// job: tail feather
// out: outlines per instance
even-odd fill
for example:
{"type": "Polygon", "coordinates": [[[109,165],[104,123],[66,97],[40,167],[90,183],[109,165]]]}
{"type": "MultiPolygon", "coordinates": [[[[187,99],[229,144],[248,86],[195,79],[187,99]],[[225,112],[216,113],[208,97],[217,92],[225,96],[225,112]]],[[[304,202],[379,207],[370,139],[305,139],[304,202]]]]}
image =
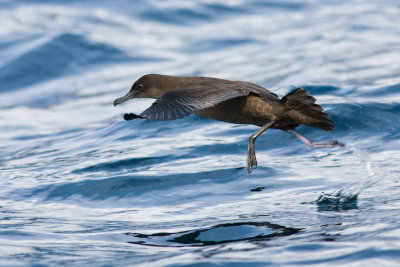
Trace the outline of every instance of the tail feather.
{"type": "Polygon", "coordinates": [[[304,124],[309,126],[319,128],[328,131],[334,130],[335,126],[333,125],[333,121],[329,119],[330,117],[327,113],[323,112],[323,108],[319,105],[315,103],[316,99],[310,95],[307,91],[301,88],[297,88],[297,89],[289,93],[282,98],[281,101],[286,107],[288,111],[286,112],[288,116],[295,121],[300,124],[304,124]]]}

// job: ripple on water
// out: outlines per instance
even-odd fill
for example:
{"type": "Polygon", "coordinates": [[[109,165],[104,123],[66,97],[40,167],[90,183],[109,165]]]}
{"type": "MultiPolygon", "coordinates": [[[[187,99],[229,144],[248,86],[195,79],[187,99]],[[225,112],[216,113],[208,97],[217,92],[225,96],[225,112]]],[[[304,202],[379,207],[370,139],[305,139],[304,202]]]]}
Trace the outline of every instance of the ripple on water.
{"type": "MultiPolygon", "coordinates": [[[[40,186],[26,190],[22,193],[20,190],[16,190],[15,194],[22,194],[27,197],[43,199],[44,201],[63,200],[78,196],[83,199],[95,201],[98,200],[129,198],[135,198],[144,203],[149,202],[156,202],[163,198],[163,194],[156,195],[151,199],[146,199],[148,194],[152,192],[179,192],[183,194],[188,194],[192,193],[194,198],[199,194],[205,194],[209,182],[224,184],[241,178],[245,169],[239,168],[218,170],[190,173],[163,175],[145,175],[138,173],[119,174],[102,179],[97,178],[97,173],[87,177],[87,179],[81,181],[49,184],[40,186]],[[190,186],[192,190],[181,191],[184,186],[190,186]],[[194,194],[197,189],[198,193],[194,194]],[[139,196],[143,196],[142,200],[139,196]],[[203,180],[207,177],[206,181],[203,180]]],[[[170,202],[175,201],[181,203],[187,201],[180,194],[176,194],[170,197],[170,202]]]]}

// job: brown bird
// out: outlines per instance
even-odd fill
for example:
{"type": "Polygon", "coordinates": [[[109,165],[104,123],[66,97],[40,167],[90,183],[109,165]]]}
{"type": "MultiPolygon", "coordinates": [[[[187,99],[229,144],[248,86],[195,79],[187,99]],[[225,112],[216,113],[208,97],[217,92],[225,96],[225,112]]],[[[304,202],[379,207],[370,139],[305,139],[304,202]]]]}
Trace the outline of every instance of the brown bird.
{"type": "Polygon", "coordinates": [[[316,99],[308,94],[306,90],[299,88],[289,93],[282,98],[262,87],[252,83],[241,81],[231,81],[222,79],[206,77],[180,77],[156,74],[147,74],[137,80],[126,95],[114,101],[114,106],[134,98],[153,98],[157,99],[151,106],[139,115],[131,113],[123,115],[125,120],[129,120],[137,118],[142,118],[159,121],[179,119],[192,114],[221,121],[239,124],[252,124],[262,127],[249,137],[248,144],[247,169],[248,173],[252,173],[252,166],[257,166],[254,143],[257,137],[269,128],[280,129],[291,133],[310,147],[327,147],[344,146],[344,144],[337,141],[314,143],[297,132],[295,128],[302,124],[322,129],[330,132],[335,128],[332,121],[319,105],[315,104],[316,99]]]}

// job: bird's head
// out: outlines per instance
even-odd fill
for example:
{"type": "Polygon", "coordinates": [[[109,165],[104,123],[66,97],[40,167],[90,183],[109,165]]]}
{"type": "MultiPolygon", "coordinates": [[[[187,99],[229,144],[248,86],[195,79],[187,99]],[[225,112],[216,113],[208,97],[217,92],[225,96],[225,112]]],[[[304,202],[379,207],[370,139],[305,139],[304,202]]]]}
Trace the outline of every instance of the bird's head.
{"type": "Polygon", "coordinates": [[[158,98],[165,92],[161,77],[164,75],[154,74],[148,74],[143,76],[136,81],[134,83],[129,91],[125,96],[118,98],[114,100],[114,106],[135,98],[158,98]]]}

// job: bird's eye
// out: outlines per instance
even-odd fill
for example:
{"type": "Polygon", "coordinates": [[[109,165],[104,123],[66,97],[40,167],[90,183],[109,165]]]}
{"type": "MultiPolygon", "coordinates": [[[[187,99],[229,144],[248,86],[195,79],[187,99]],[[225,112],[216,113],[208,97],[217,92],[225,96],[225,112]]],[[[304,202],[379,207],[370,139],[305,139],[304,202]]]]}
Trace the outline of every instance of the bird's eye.
{"type": "Polygon", "coordinates": [[[136,85],[136,89],[142,90],[141,89],[143,88],[143,84],[138,84],[136,85]]]}

